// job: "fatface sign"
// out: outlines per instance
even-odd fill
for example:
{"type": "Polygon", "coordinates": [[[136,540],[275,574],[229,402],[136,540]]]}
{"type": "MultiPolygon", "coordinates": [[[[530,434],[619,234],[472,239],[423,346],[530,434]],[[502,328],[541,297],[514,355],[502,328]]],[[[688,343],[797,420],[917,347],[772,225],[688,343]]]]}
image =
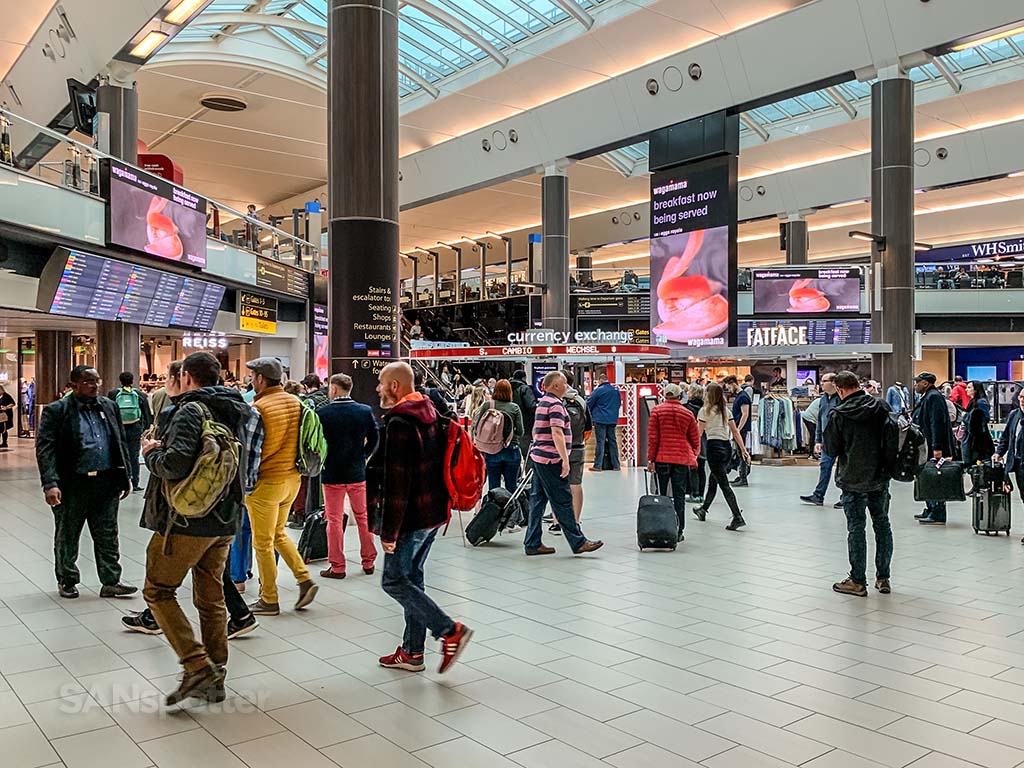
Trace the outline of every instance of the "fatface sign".
{"type": "Polygon", "coordinates": [[[780,326],[770,327],[752,327],[747,329],[746,346],[751,347],[763,347],[780,346],[787,347],[808,345],[807,327],[803,325],[797,326],[780,326]]]}
{"type": "Polygon", "coordinates": [[[537,329],[525,331],[509,333],[507,337],[509,344],[516,345],[567,345],[574,342],[578,344],[630,344],[633,340],[633,331],[603,331],[599,330],[586,332],[561,332],[545,329],[537,329]]]}

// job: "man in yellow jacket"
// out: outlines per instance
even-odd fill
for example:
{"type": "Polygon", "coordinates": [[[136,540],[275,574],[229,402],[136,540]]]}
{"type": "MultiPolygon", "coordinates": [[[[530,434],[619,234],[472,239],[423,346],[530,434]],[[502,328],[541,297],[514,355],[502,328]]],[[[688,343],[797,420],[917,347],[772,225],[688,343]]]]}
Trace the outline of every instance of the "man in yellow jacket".
{"type": "Polygon", "coordinates": [[[248,607],[254,615],[276,615],[280,613],[277,583],[277,566],[274,554],[276,550],[295,576],[300,593],[295,608],[299,611],[312,603],[318,589],[294,543],[285,530],[289,512],[300,487],[300,475],[296,467],[301,418],[303,405],[298,398],[284,391],[282,385],[284,375],[281,362],[275,358],[263,357],[249,362],[247,366],[252,372],[255,395],[254,405],[261,415],[265,430],[257,481],[253,491],[246,499],[252,528],[253,544],[260,580],[260,598],[248,607]]]}

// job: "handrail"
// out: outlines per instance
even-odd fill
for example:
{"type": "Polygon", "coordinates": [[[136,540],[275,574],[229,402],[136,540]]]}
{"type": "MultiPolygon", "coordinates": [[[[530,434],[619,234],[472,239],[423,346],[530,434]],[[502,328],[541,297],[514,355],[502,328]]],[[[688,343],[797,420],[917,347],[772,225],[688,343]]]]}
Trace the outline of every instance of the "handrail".
{"type": "MultiPolygon", "coordinates": [[[[151,174],[138,166],[127,162],[52,129],[34,122],[0,106],[0,115],[6,118],[12,125],[19,124],[30,128],[63,144],[71,145],[91,160],[110,159],[134,169],[142,173],[151,174]]],[[[250,217],[246,214],[181,185],[175,185],[197,196],[207,200],[217,210],[237,217],[241,222],[278,236],[279,239],[287,240],[312,253],[315,259],[319,256],[320,246],[297,237],[268,223],[250,217]]],[[[61,183],[60,186],[90,197],[97,197],[87,190],[61,183]]],[[[16,164],[10,165],[0,162],[0,167],[9,167],[19,173],[29,174],[16,164]]],[[[48,167],[59,163],[44,163],[40,161],[37,165],[48,167]]],[[[34,176],[48,183],[54,183],[38,174],[34,176]]]]}

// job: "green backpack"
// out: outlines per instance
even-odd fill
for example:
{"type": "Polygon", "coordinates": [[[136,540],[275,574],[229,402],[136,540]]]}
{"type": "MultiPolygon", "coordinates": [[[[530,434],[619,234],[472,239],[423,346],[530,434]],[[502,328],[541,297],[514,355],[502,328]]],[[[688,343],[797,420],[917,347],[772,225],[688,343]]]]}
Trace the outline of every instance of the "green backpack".
{"type": "Polygon", "coordinates": [[[311,401],[307,400],[301,403],[301,408],[298,450],[296,456],[296,468],[302,476],[313,477],[320,475],[327,454],[327,442],[323,432],[322,425],[311,401]]]}
{"type": "Polygon", "coordinates": [[[209,514],[227,495],[238,474],[241,444],[228,427],[214,420],[208,408],[204,404],[192,402],[182,407],[196,406],[201,412],[203,420],[199,452],[192,470],[188,476],[178,481],[163,480],[164,494],[173,512],[185,518],[201,518],[209,514]]]}

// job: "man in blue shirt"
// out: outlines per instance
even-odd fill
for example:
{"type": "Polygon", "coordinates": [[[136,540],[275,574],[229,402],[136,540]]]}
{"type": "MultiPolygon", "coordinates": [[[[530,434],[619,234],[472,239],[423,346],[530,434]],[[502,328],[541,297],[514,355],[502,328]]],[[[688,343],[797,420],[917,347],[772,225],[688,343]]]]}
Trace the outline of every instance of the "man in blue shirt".
{"type": "Polygon", "coordinates": [[[599,385],[588,398],[587,405],[591,413],[596,441],[595,462],[590,471],[602,471],[606,450],[610,456],[611,468],[616,471],[620,469],[616,430],[621,406],[621,397],[618,389],[609,382],[607,375],[601,374],[598,379],[599,385]]]}
{"type": "MultiPolygon", "coordinates": [[[[835,373],[825,373],[822,377],[821,382],[823,393],[820,397],[820,405],[817,416],[815,452],[820,455],[819,464],[819,482],[810,496],[800,496],[802,502],[816,506],[823,506],[825,497],[829,484],[835,459],[824,451],[822,441],[833,408],[839,404],[841,400],[834,383],[835,373]]],[[[838,502],[834,507],[842,509],[842,503],[838,502]]]]}
{"type": "MultiPolygon", "coordinates": [[[[746,388],[740,386],[737,377],[731,376],[724,381],[727,389],[734,397],[732,408],[733,418],[745,445],[751,429],[752,415],[752,398],[746,388]]],[[[738,468],[739,476],[734,480],[730,480],[730,486],[748,487],[748,477],[751,465],[741,459],[738,468]]]]}

